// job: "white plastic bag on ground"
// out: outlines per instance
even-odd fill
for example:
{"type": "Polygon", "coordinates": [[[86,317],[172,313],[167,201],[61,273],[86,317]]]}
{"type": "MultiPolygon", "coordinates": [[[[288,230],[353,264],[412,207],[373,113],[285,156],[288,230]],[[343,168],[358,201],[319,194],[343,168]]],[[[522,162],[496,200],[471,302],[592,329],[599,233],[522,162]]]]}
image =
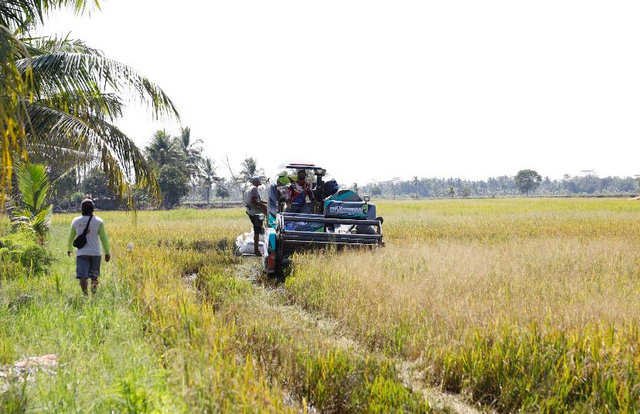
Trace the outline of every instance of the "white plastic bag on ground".
{"type": "MultiPolygon", "coordinates": [[[[236,242],[236,251],[238,255],[245,255],[243,254],[254,255],[254,232],[249,233],[245,233],[238,236],[236,242]]],[[[260,235],[259,241],[259,245],[258,247],[261,254],[264,248],[264,239],[263,235],[260,235]]]]}

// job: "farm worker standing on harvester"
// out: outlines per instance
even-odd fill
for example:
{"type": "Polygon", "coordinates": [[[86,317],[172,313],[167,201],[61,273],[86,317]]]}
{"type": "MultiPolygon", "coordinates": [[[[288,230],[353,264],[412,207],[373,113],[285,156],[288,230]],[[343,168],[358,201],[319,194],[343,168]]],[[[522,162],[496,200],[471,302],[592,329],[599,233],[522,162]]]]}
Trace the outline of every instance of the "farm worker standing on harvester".
{"type": "Polygon", "coordinates": [[[252,177],[250,181],[252,186],[246,193],[244,199],[247,213],[253,226],[254,236],[254,254],[259,257],[261,254],[259,250],[259,238],[263,231],[263,219],[259,214],[266,214],[267,210],[266,202],[261,201],[258,187],[261,185],[261,181],[259,177],[252,177]]]}
{"type": "Polygon", "coordinates": [[[308,196],[310,203],[315,201],[313,193],[309,184],[306,180],[307,175],[305,170],[299,170],[297,174],[297,180],[291,184],[287,190],[287,211],[294,213],[309,213],[311,212],[306,201],[308,196]]]}

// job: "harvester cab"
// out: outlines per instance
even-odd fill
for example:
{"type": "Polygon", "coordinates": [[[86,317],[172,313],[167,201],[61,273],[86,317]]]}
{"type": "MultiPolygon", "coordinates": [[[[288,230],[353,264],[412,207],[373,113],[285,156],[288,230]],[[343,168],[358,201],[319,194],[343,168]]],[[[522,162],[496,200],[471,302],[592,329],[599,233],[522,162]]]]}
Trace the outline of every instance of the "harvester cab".
{"type": "Polygon", "coordinates": [[[362,198],[353,190],[340,190],[335,180],[326,180],[326,170],[314,164],[293,163],[284,165],[286,171],[267,183],[267,206],[266,225],[263,237],[262,260],[265,272],[272,275],[280,273],[283,267],[288,264],[293,253],[300,250],[321,248],[329,245],[342,246],[383,246],[382,227],[383,219],[376,216],[376,207],[367,196],[362,198]],[[291,186],[300,170],[305,170],[313,201],[306,204],[301,212],[293,212],[287,208],[284,198],[287,187],[291,186]]]}

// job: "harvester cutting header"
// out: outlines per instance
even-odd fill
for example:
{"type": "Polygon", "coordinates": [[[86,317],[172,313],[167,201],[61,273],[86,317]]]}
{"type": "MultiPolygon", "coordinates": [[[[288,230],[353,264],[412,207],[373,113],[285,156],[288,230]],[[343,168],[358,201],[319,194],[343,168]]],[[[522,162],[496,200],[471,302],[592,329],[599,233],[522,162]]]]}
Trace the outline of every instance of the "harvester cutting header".
{"type": "Polygon", "coordinates": [[[376,207],[367,196],[362,198],[353,190],[341,190],[334,179],[325,181],[326,170],[314,164],[300,163],[291,163],[284,166],[284,170],[273,179],[267,180],[267,198],[266,203],[256,199],[258,180],[253,180],[256,190],[250,189],[245,200],[248,213],[254,225],[254,236],[263,233],[258,237],[238,237],[238,252],[249,255],[252,251],[261,256],[265,272],[269,274],[280,273],[284,265],[289,263],[291,254],[298,250],[320,248],[328,245],[345,246],[383,246],[382,225],[383,219],[376,216],[376,207]],[[266,228],[262,229],[262,224],[266,218],[266,228]],[[253,214],[258,210],[267,214],[253,214]]]}

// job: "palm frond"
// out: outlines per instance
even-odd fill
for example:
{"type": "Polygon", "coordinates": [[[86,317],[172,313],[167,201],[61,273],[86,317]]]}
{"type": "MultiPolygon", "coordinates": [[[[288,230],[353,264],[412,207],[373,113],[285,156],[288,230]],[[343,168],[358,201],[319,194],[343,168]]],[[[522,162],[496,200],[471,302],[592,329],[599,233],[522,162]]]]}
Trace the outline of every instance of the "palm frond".
{"type": "Polygon", "coordinates": [[[79,53],[66,53],[61,52],[35,56],[31,59],[21,59],[16,62],[17,68],[21,71],[26,70],[30,62],[33,73],[34,85],[34,93],[37,98],[63,93],[85,94],[91,97],[105,89],[111,89],[120,95],[132,100],[143,106],[147,105],[149,110],[156,119],[179,117],[177,110],[168,95],[158,86],[129,66],[105,57],[93,54],[79,53]]]}
{"type": "Polygon", "coordinates": [[[31,56],[38,56],[47,54],[62,53],[77,53],[101,56],[105,56],[101,50],[90,47],[82,40],[70,38],[70,34],[67,35],[63,36],[23,37],[19,39],[24,43],[27,50],[31,56]]]}
{"type": "Polygon", "coordinates": [[[18,202],[13,204],[11,212],[11,219],[14,224],[25,228],[35,233],[41,243],[44,243],[46,236],[48,235],[51,224],[52,208],[51,204],[46,204],[50,188],[50,184],[45,165],[40,164],[18,163],[16,167],[19,196],[18,202]]]}
{"type": "Polygon", "coordinates": [[[21,195],[21,202],[30,213],[34,215],[40,211],[48,193],[49,187],[49,182],[47,173],[44,165],[38,164],[18,164],[16,167],[18,188],[21,195]]]}
{"type": "Polygon", "coordinates": [[[27,159],[27,149],[54,149],[53,154],[65,152],[72,157],[84,154],[85,160],[98,160],[109,177],[111,186],[122,196],[129,191],[129,183],[133,180],[148,188],[160,200],[156,178],[134,143],[110,123],[122,115],[123,101],[131,100],[147,107],[155,118],[178,118],[178,114],[172,101],[158,86],[128,66],[104,57],[101,52],[67,36],[60,38],[54,37],[32,38],[28,34],[52,10],[66,6],[79,14],[99,6],[98,0],[0,0],[0,153],[2,157],[0,168],[0,203],[10,190],[14,159],[27,159]]]}
{"type": "Polygon", "coordinates": [[[11,29],[27,30],[35,24],[43,22],[44,18],[49,11],[63,7],[67,7],[73,9],[75,13],[80,14],[94,7],[99,8],[99,0],[4,0],[0,4],[0,24],[11,29]]]}
{"type": "Polygon", "coordinates": [[[71,92],[72,93],[61,93],[44,98],[39,99],[34,102],[35,104],[57,108],[63,111],[78,117],[83,118],[87,116],[100,116],[112,122],[122,117],[124,105],[120,98],[115,93],[97,93],[93,95],[80,94],[71,92]]]}
{"type": "Polygon", "coordinates": [[[110,187],[116,190],[117,196],[121,199],[125,198],[132,184],[146,188],[157,201],[161,198],[157,181],[155,174],[134,142],[116,127],[100,117],[92,116],[83,119],[47,106],[35,104],[31,104],[28,108],[33,130],[37,132],[44,144],[48,139],[55,145],[63,141],[69,142],[69,148],[82,150],[86,157],[96,157],[99,161],[105,174],[108,178],[110,187]]]}

